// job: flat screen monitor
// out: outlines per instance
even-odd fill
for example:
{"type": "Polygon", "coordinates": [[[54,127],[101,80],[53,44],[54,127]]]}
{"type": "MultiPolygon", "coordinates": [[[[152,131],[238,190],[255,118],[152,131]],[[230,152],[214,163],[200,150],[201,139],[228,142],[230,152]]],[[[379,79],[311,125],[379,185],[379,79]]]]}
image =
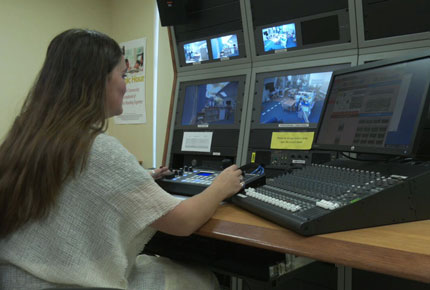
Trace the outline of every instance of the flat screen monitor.
{"type": "Polygon", "coordinates": [[[289,49],[287,48],[297,47],[296,32],[296,27],[295,23],[289,23],[287,24],[283,24],[271,27],[263,28],[261,31],[264,44],[264,51],[267,52],[274,50],[289,49]]]}
{"type": "Polygon", "coordinates": [[[256,88],[253,106],[253,128],[316,128],[318,124],[333,71],[336,69],[343,68],[350,64],[343,64],[339,65],[327,66],[273,72],[261,73],[256,75],[256,88]]]}
{"type": "MultiPolygon", "coordinates": [[[[328,46],[346,44],[351,43],[349,16],[349,9],[339,9],[339,10],[295,18],[285,18],[285,20],[278,22],[271,22],[276,20],[271,16],[264,17],[264,23],[257,23],[254,29],[254,37],[256,53],[257,56],[291,52],[310,48],[327,47],[325,50],[339,50],[334,47],[328,49],[328,46]]],[[[287,6],[292,5],[289,1],[275,1],[281,6],[287,6]]]]}
{"type": "MultiPolygon", "coordinates": [[[[243,30],[233,30],[231,31],[227,31],[221,34],[209,34],[211,31],[206,31],[207,35],[198,39],[185,40],[177,43],[177,55],[178,65],[181,67],[192,67],[196,65],[203,67],[216,63],[227,61],[232,63],[241,59],[246,58],[246,48],[243,30]]],[[[190,32],[190,37],[194,35],[190,32]]]]}
{"type": "Polygon", "coordinates": [[[180,83],[177,117],[176,122],[176,128],[188,129],[211,128],[228,129],[239,128],[241,110],[243,101],[245,76],[234,76],[234,77],[200,80],[180,83]]]}
{"type": "Polygon", "coordinates": [[[236,34],[229,34],[231,35],[227,35],[214,38],[211,38],[211,43],[212,55],[213,59],[222,59],[229,58],[237,56],[239,56],[239,49],[238,38],[236,34]]]}
{"type": "Polygon", "coordinates": [[[323,114],[322,120],[315,141],[314,148],[363,153],[369,153],[386,154],[402,156],[415,155],[415,149],[419,147],[418,141],[423,135],[423,126],[428,126],[429,110],[430,54],[418,55],[375,62],[340,71],[334,73],[323,114]]]}
{"type": "Polygon", "coordinates": [[[200,40],[202,41],[198,41],[189,43],[183,45],[184,51],[185,62],[188,64],[194,63],[198,63],[209,60],[208,46],[206,40],[200,40]]]}

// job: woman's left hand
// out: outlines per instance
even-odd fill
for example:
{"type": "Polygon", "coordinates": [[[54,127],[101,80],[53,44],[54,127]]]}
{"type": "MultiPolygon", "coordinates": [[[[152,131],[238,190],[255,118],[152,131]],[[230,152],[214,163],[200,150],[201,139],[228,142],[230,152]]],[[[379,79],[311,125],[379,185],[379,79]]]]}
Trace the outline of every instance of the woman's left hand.
{"type": "Polygon", "coordinates": [[[167,168],[169,167],[162,166],[164,167],[157,168],[150,171],[151,176],[155,179],[159,179],[164,177],[164,176],[172,174],[172,172],[167,168]]]}

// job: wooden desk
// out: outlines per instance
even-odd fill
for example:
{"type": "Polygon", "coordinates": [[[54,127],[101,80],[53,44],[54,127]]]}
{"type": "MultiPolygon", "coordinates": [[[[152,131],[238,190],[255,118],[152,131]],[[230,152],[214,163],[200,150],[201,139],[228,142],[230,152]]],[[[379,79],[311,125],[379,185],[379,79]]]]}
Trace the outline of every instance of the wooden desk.
{"type": "Polygon", "coordinates": [[[423,282],[430,283],[430,220],[406,223],[327,234],[308,237],[304,237],[252,214],[231,204],[223,204],[215,214],[197,233],[199,235],[280,252],[293,254],[349,267],[371,271],[423,282]]]}

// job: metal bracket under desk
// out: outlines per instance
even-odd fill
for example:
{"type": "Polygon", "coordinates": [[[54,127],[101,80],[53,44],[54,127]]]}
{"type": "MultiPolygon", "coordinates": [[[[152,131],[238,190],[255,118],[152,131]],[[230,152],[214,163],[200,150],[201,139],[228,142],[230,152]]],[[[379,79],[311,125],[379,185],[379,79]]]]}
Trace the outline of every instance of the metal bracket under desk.
{"type": "Polygon", "coordinates": [[[337,270],[338,268],[337,275],[338,275],[337,280],[337,290],[352,290],[352,268],[341,265],[336,264],[337,270]]]}
{"type": "Polygon", "coordinates": [[[242,290],[243,288],[243,280],[240,278],[233,276],[231,276],[231,288],[229,289],[234,290],[242,290]]]}

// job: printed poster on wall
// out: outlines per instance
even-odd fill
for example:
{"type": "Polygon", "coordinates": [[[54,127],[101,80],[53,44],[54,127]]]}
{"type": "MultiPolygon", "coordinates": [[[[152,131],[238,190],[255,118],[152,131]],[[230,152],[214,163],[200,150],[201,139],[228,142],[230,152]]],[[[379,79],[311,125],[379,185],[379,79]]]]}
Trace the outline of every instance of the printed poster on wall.
{"type": "Polygon", "coordinates": [[[122,50],[127,68],[127,71],[125,79],[127,86],[126,92],[123,99],[123,111],[122,115],[114,117],[115,123],[118,124],[139,124],[146,123],[145,87],[146,38],[142,38],[126,42],[120,43],[120,46],[122,50]]]}

